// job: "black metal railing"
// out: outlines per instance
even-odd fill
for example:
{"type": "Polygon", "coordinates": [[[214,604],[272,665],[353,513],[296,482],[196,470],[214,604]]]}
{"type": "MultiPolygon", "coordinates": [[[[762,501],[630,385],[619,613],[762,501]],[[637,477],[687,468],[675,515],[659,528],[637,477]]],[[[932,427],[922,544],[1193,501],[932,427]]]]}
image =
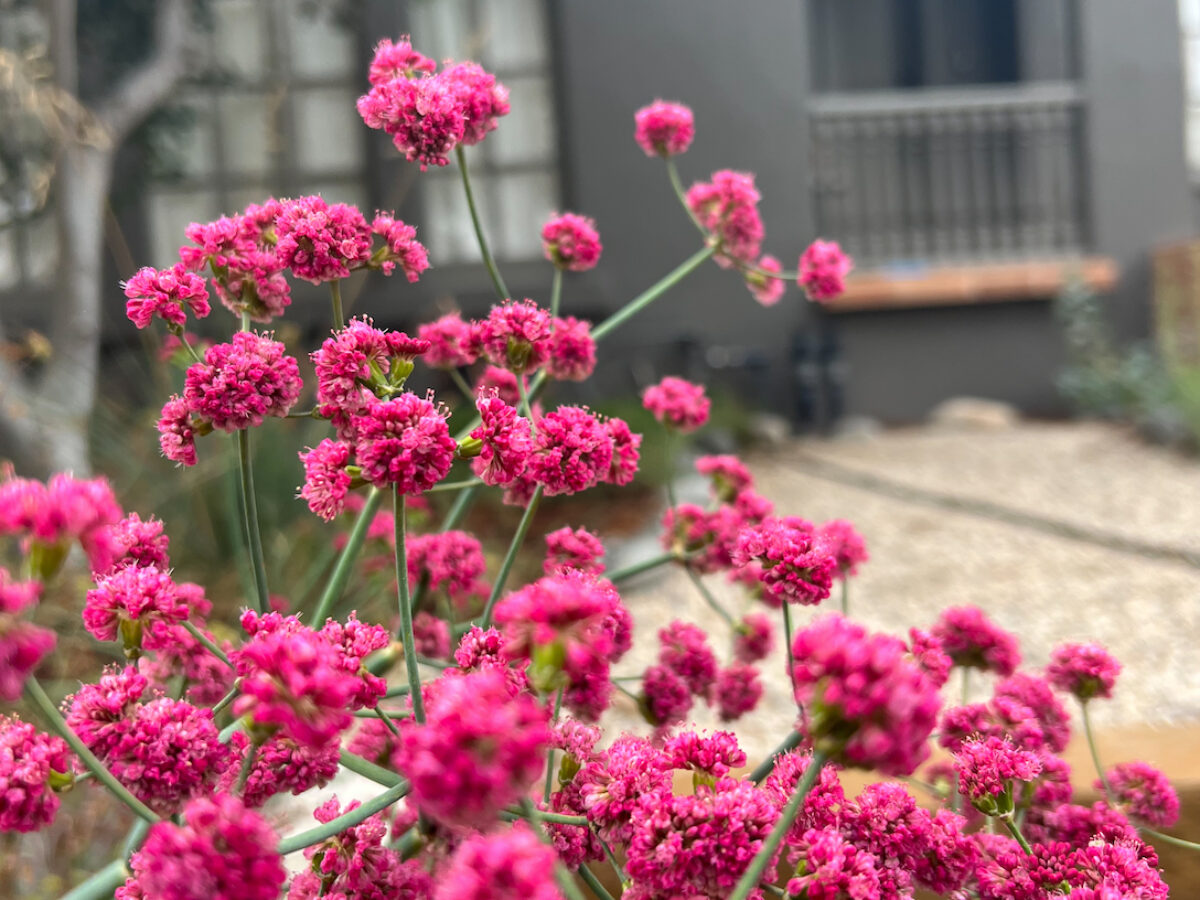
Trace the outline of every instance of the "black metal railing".
{"type": "Polygon", "coordinates": [[[813,146],[811,168],[817,228],[822,236],[839,240],[863,267],[920,262],[998,260],[1071,255],[1081,252],[1088,242],[1082,94],[1072,82],[1022,85],[816,95],[810,106],[813,146]]]}

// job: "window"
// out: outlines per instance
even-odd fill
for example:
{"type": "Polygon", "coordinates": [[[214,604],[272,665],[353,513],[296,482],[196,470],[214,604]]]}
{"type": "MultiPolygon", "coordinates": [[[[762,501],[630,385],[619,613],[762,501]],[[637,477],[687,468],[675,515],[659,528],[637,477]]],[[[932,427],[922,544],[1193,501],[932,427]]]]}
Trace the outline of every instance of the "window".
{"type": "MultiPolygon", "coordinates": [[[[542,0],[434,0],[413,5],[410,23],[414,47],[434,59],[475,60],[498,78],[510,91],[511,111],[482,143],[465,149],[483,225],[497,257],[509,261],[541,258],[540,228],[559,203],[554,105],[546,9],[542,0]]],[[[419,180],[423,203],[422,235],[439,264],[478,261],[478,250],[455,164],[425,171],[419,180]]]]}
{"type": "Polygon", "coordinates": [[[211,30],[206,39],[212,76],[207,83],[191,85],[181,93],[180,106],[189,113],[190,127],[167,132],[163,139],[174,142],[169,154],[180,167],[179,177],[158,183],[150,193],[149,208],[154,260],[161,267],[175,260],[186,224],[237,211],[270,195],[285,196],[319,193],[329,201],[366,205],[363,146],[367,135],[354,107],[364,77],[354,35],[326,17],[302,14],[287,0],[213,0],[211,30]]]}

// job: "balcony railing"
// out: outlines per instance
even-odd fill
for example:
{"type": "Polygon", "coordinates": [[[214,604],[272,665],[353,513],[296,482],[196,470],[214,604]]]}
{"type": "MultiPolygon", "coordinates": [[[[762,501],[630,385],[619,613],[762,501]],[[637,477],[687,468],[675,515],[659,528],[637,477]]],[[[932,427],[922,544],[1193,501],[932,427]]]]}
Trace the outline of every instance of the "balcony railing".
{"type": "Polygon", "coordinates": [[[1085,249],[1088,239],[1081,90],[1075,84],[1051,84],[819,95],[811,102],[813,148],[812,167],[816,221],[820,235],[839,240],[864,266],[941,261],[954,262],[1071,256],[1085,249]]]}

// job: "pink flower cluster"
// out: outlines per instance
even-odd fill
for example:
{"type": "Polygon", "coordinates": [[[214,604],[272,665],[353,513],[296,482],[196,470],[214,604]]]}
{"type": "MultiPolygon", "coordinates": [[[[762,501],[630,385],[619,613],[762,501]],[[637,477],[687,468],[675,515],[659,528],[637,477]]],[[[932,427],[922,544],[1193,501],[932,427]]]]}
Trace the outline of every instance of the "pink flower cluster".
{"type": "Polygon", "coordinates": [[[793,518],[770,518],[740,530],[732,556],[733,562],[743,567],[753,565],[756,578],[763,591],[779,601],[810,605],[818,604],[829,596],[838,561],[833,550],[806,521],[793,518]]]}
{"type": "Polygon", "coordinates": [[[644,407],[661,423],[682,433],[689,433],[701,427],[708,421],[711,404],[702,385],[692,383],[677,377],[669,376],[644,390],[642,397],[644,407]]]}
{"type": "Polygon", "coordinates": [[[563,900],[554,878],[555,855],[553,848],[543,844],[527,825],[519,824],[507,831],[489,835],[472,835],[461,844],[450,859],[432,895],[432,900],[563,900]]]}
{"type": "Polygon", "coordinates": [[[142,648],[153,649],[172,642],[173,638],[162,626],[180,624],[188,619],[189,611],[185,595],[179,591],[170,574],[153,565],[143,567],[130,565],[98,579],[95,588],[87,592],[82,616],[85,627],[98,641],[110,641],[122,638],[128,655],[135,657],[142,648]]]}
{"type": "Polygon", "coordinates": [[[1013,781],[1031,782],[1041,773],[1042,763],[1036,754],[1013,746],[1008,740],[992,736],[966,741],[956,753],[954,766],[959,778],[959,791],[986,815],[1008,815],[1012,813],[1013,781]]]}
{"type": "Polygon", "coordinates": [[[753,174],[722,170],[713,174],[710,182],[698,182],[687,191],[686,198],[689,207],[700,224],[711,233],[718,249],[715,260],[724,267],[749,264],[759,257],[765,231],[758,207],[761,196],[755,185],[753,174]]]}
{"type": "MultiPolygon", "coordinates": [[[[1180,814],[1180,801],[1177,793],[1163,772],[1144,762],[1134,761],[1117,764],[1108,770],[1106,777],[1111,794],[1110,799],[1120,807],[1132,820],[1157,828],[1169,828],[1177,822],[1180,814]]],[[[1098,778],[1094,786],[1103,791],[1104,785],[1098,778]]]]}
{"type": "Polygon", "coordinates": [[[691,109],[685,105],[657,100],[650,105],[635,112],[635,140],[648,156],[670,157],[686,152],[694,137],[694,117],[691,109]]]}
{"type": "Polygon", "coordinates": [[[53,474],[46,484],[36,480],[16,477],[0,468],[0,535],[11,535],[20,539],[23,552],[30,555],[35,574],[42,579],[49,579],[63,562],[71,543],[77,540],[86,554],[93,571],[104,572],[111,568],[118,553],[110,527],[122,519],[122,511],[106,479],[100,477],[86,480],[78,479],[66,473],[53,474]]]}
{"type": "Polygon", "coordinates": [[[1103,647],[1094,643],[1065,643],[1054,648],[1046,672],[1047,680],[1057,689],[1073,694],[1082,702],[1095,698],[1110,698],[1117,678],[1121,670],[1121,664],[1103,647]]]}
{"type": "Polygon", "coordinates": [[[605,553],[604,546],[596,535],[584,528],[573,529],[568,526],[549,533],[545,537],[547,551],[543,566],[543,570],[546,575],[552,575],[563,569],[575,569],[598,575],[605,571],[605,566],[601,559],[605,553]]]}
{"type": "Polygon", "coordinates": [[[53,821],[61,803],[52,783],[55,775],[66,776],[73,770],[66,743],[59,737],[40,733],[32,726],[14,717],[0,716],[0,832],[28,832],[41,829],[53,821]]]}
{"type": "Polygon", "coordinates": [[[457,445],[450,435],[446,420],[447,412],[430,401],[409,392],[389,400],[374,400],[362,414],[354,417],[353,424],[356,435],[356,456],[364,480],[381,488],[395,487],[402,494],[417,494],[426,491],[446,476],[452,464],[457,445]]]}
{"type": "Polygon", "coordinates": [[[141,268],[123,286],[127,298],[126,315],[140,330],[146,328],[157,315],[170,325],[181,330],[187,321],[185,310],[189,310],[197,319],[207,317],[211,311],[208,301],[209,294],[204,278],[187,270],[181,262],[168,269],[158,270],[148,267],[141,268]]]}
{"type": "Polygon", "coordinates": [[[14,581],[7,570],[0,566],[0,700],[12,702],[20,698],[26,681],[43,659],[56,645],[56,636],[54,632],[20,619],[21,615],[31,610],[36,606],[41,590],[41,584],[35,581],[21,582],[14,581]]]}
{"type": "Polygon", "coordinates": [[[597,265],[603,248],[593,219],[573,213],[562,213],[549,220],[542,228],[541,234],[544,256],[557,267],[566,271],[581,272],[588,271],[597,265]]]}
{"type": "Polygon", "coordinates": [[[845,279],[853,265],[851,258],[844,253],[836,242],[816,240],[802,253],[799,262],[798,283],[813,301],[823,302],[833,299],[845,292],[845,279]]]}
{"type": "Polygon", "coordinates": [[[1011,676],[1022,660],[1016,639],[1013,635],[1000,629],[976,606],[946,608],[931,629],[931,633],[940,643],[944,652],[948,654],[956,666],[981,668],[1003,676],[1011,676]]]}

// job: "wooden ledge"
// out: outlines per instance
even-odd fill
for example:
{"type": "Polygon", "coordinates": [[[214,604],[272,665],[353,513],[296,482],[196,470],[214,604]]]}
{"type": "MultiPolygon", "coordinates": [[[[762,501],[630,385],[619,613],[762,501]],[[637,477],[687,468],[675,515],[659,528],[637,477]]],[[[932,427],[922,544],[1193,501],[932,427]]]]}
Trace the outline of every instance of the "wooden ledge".
{"type": "Polygon", "coordinates": [[[873,270],[854,274],[848,279],[845,293],[824,305],[833,312],[915,308],[993,303],[1050,298],[1060,292],[1070,279],[1080,277],[1091,289],[1103,292],[1111,290],[1118,280],[1119,272],[1115,261],[1107,256],[1082,258],[949,266],[924,265],[906,269],[873,270]]]}

